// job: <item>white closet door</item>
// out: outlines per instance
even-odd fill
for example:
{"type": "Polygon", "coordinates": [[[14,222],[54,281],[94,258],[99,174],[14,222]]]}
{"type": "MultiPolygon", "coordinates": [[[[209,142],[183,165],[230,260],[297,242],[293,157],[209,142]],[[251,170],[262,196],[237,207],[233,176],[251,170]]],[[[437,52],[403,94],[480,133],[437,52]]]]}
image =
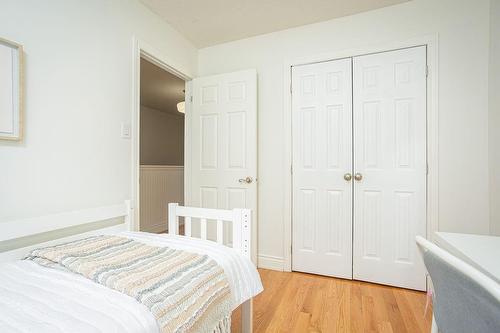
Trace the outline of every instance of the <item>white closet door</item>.
{"type": "Polygon", "coordinates": [[[352,181],[344,181],[344,175],[352,172],[352,149],[351,145],[352,123],[352,107],[351,58],[340,60],[292,67],[292,78],[293,91],[292,95],[293,167],[293,209],[292,213],[293,229],[292,270],[348,278],[352,278],[352,214],[351,210],[352,200],[352,181]]]}
{"type": "Polygon", "coordinates": [[[426,288],[425,270],[415,244],[415,235],[425,236],[426,222],[426,48],[423,46],[357,57],[353,58],[354,164],[354,171],[362,175],[362,180],[355,180],[354,217],[354,233],[353,274],[355,279],[421,290],[426,288]]]}
{"type": "MultiPolygon", "coordinates": [[[[252,210],[252,258],[256,263],[257,229],[257,81],[257,75],[255,69],[235,72],[193,79],[192,85],[193,95],[192,107],[187,111],[191,113],[189,127],[187,133],[191,133],[191,171],[189,176],[191,183],[191,195],[187,204],[200,207],[229,209],[236,208],[248,208],[252,210]]],[[[208,231],[208,238],[215,239],[216,233],[215,224],[211,222],[208,231]]],[[[193,223],[193,234],[199,230],[199,226],[193,223]]]]}

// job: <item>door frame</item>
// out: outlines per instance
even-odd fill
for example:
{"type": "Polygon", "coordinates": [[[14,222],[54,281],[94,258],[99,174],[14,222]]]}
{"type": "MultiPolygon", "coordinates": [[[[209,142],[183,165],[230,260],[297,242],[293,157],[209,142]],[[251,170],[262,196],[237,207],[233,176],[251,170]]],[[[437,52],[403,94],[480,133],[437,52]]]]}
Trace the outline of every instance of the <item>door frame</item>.
{"type": "MultiPolygon", "coordinates": [[[[132,40],[133,44],[132,49],[133,53],[132,66],[132,77],[131,126],[132,155],[131,178],[131,204],[132,214],[131,229],[135,231],[140,230],[139,218],[140,216],[140,188],[139,184],[140,168],[140,59],[143,58],[170,73],[186,81],[186,87],[185,96],[191,96],[191,81],[194,74],[145,41],[133,36],[132,40]]],[[[187,126],[190,121],[189,111],[191,107],[190,99],[186,98],[185,108],[184,135],[184,198],[186,203],[188,197],[190,188],[187,183],[190,179],[186,175],[190,175],[190,154],[185,154],[190,150],[189,130],[190,126],[187,126]]],[[[167,204],[164,208],[167,209],[167,204]]]]}
{"type": "Polygon", "coordinates": [[[284,178],[283,215],[283,232],[284,236],[283,243],[283,270],[290,272],[292,268],[292,175],[291,171],[292,165],[292,73],[292,67],[295,66],[327,61],[395,50],[418,46],[427,46],[427,63],[428,69],[426,98],[427,110],[427,162],[426,211],[426,238],[432,241],[434,233],[439,230],[438,215],[438,169],[438,64],[438,34],[431,34],[404,40],[343,50],[320,54],[284,59],[284,85],[283,90],[284,101],[283,113],[284,154],[283,174],[284,178]]]}

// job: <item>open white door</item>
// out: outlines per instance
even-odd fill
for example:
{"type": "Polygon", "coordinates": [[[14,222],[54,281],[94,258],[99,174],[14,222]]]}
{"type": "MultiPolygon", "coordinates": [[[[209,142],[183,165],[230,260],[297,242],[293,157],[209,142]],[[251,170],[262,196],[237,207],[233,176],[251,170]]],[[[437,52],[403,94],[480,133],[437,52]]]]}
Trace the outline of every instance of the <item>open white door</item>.
{"type": "Polygon", "coordinates": [[[186,174],[190,188],[187,200],[187,205],[209,208],[231,209],[236,208],[247,208],[252,210],[252,260],[256,263],[257,199],[257,75],[254,69],[193,79],[191,88],[193,97],[191,107],[186,111],[190,113],[186,125],[186,134],[190,143],[186,155],[190,169],[186,174]]]}

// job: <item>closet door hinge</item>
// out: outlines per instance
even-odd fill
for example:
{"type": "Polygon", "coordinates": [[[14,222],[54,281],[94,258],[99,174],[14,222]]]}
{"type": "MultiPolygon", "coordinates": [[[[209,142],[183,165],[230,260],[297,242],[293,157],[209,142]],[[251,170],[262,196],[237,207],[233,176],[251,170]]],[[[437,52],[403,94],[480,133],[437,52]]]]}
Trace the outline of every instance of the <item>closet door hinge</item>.
{"type": "Polygon", "coordinates": [[[190,96],[190,102],[193,102],[193,96],[190,96]]]}
{"type": "Polygon", "coordinates": [[[292,175],[293,173],[293,163],[290,167],[290,171],[292,175]]]}
{"type": "Polygon", "coordinates": [[[427,162],[426,164],[426,175],[430,174],[429,173],[429,166],[427,162]]]}
{"type": "Polygon", "coordinates": [[[292,94],[292,83],[290,83],[290,94],[292,94]]]}
{"type": "Polygon", "coordinates": [[[425,69],[425,73],[426,79],[429,75],[429,67],[430,66],[426,65],[425,69]]]}

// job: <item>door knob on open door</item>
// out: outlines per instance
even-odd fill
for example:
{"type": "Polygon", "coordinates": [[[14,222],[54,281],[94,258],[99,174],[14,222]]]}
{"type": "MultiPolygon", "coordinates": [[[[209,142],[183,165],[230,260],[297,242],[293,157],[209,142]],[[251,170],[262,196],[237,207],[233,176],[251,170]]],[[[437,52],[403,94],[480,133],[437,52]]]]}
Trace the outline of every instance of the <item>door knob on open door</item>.
{"type": "Polygon", "coordinates": [[[239,179],[239,183],[245,183],[249,184],[253,182],[253,178],[251,177],[245,177],[247,178],[243,178],[239,179]]]}
{"type": "Polygon", "coordinates": [[[361,173],[356,173],[354,176],[355,180],[357,181],[361,181],[363,177],[361,173]]]}

